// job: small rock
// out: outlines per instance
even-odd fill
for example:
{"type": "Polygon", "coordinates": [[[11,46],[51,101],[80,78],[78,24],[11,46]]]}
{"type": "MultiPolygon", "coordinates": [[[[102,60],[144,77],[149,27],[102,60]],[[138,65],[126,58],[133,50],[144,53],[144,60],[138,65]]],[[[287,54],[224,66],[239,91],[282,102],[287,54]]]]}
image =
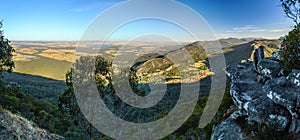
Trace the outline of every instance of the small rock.
{"type": "Polygon", "coordinates": [[[276,81],[278,85],[282,86],[286,86],[287,84],[287,78],[285,77],[281,77],[276,80],[278,81],[276,81]]]}
{"type": "Polygon", "coordinates": [[[287,78],[290,82],[292,87],[298,87],[299,89],[300,85],[300,70],[294,69],[292,71],[287,78]]]}
{"type": "Polygon", "coordinates": [[[279,61],[283,60],[283,52],[284,51],[281,50],[273,52],[272,57],[277,60],[279,61]]]}

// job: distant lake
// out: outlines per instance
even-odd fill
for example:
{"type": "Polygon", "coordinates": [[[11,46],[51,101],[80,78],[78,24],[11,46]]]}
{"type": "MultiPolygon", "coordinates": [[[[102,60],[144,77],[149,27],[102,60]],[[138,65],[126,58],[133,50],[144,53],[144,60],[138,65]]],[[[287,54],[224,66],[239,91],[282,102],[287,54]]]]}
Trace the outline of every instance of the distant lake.
{"type": "Polygon", "coordinates": [[[23,55],[19,57],[21,58],[32,59],[36,58],[36,56],[28,55],[23,55]]]}

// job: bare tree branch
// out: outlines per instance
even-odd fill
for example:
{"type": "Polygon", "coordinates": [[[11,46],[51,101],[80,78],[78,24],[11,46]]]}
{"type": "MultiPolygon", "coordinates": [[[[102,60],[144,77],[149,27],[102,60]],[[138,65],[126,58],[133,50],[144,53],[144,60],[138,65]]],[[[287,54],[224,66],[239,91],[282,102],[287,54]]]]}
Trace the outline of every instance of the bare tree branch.
{"type": "Polygon", "coordinates": [[[293,20],[296,24],[297,25],[299,24],[300,8],[300,0],[280,0],[281,4],[281,6],[283,9],[287,17],[293,20]]]}

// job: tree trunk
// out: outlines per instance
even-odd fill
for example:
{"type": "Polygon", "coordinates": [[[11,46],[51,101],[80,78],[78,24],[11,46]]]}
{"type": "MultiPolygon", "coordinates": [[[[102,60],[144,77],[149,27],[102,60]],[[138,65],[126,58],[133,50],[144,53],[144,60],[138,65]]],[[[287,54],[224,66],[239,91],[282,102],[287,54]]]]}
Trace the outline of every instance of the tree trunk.
{"type": "Polygon", "coordinates": [[[87,134],[87,140],[92,140],[92,124],[89,123],[88,125],[87,134]]]}

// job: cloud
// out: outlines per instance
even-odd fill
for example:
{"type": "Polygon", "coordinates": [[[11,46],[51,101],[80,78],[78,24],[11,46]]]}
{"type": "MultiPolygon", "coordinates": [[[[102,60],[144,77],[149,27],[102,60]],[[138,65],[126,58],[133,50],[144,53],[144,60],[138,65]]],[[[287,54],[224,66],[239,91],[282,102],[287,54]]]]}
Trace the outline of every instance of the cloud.
{"type": "Polygon", "coordinates": [[[259,37],[271,39],[278,38],[287,34],[291,29],[291,28],[284,26],[259,26],[259,27],[252,25],[245,25],[247,26],[243,26],[231,28],[231,29],[226,31],[226,30],[215,35],[219,38],[227,38],[231,37],[238,38],[257,37],[259,37]]]}
{"type": "Polygon", "coordinates": [[[289,28],[284,28],[286,29],[274,29],[269,31],[273,33],[282,32],[286,32],[290,30],[289,28]]]}
{"type": "Polygon", "coordinates": [[[245,25],[247,26],[233,28],[233,30],[237,31],[244,30],[251,30],[255,29],[254,25],[245,25]]]}
{"type": "Polygon", "coordinates": [[[287,32],[291,29],[287,28],[277,29],[265,29],[256,27],[253,25],[245,25],[247,26],[240,27],[236,27],[231,29],[231,30],[225,32],[230,33],[272,33],[287,32]]]}
{"type": "Polygon", "coordinates": [[[245,25],[247,26],[239,27],[231,28],[233,29],[226,32],[234,33],[249,32],[262,32],[266,31],[266,30],[258,28],[253,25],[245,25]]]}

